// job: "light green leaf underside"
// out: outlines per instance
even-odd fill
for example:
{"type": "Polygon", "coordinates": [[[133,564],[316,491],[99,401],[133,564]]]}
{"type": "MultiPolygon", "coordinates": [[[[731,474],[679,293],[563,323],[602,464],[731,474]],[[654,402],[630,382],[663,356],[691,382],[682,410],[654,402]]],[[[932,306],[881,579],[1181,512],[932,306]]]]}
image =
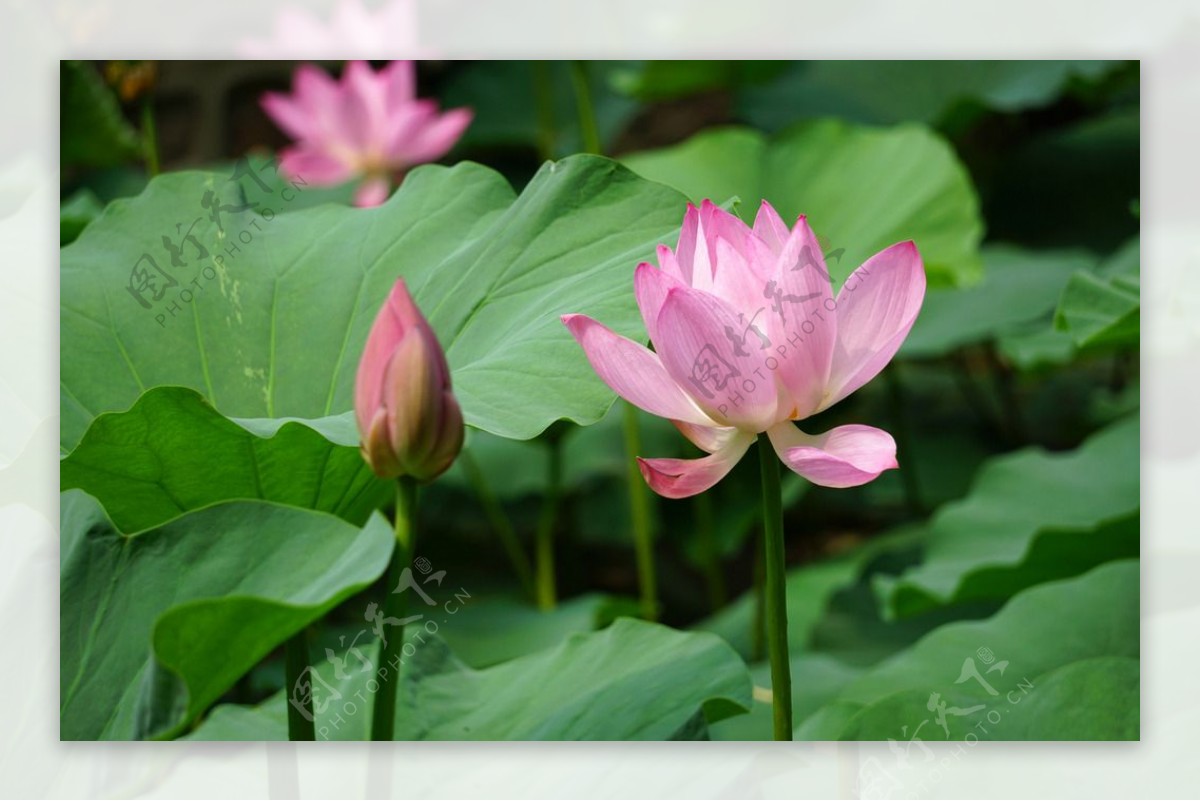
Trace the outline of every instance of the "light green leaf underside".
{"type": "Polygon", "coordinates": [[[875,577],[875,584],[888,614],[895,616],[915,614],[945,604],[976,599],[1003,599],[1023,588],[1039,582],[1078,574],[1106,560],[1137,555],[1139,546],[1139,419],[1135,416],[1122,419],[1089,438],[1075,451],[1058,454],[1032,448],[995,458],[981,469],[967,498],[942,506],[929,523],[923,562],[897,577],[875,577]]]}
{"type": "MultiPolygon", "coordinates": [[[[623,617],[603,631],[574,635],[558,646],[479,671],[464,666],[437,637],[423,633],[421,642],[412,637],[396,717],[396,739],[443,740],[656,740],[690,738],[706,734],[705,724],[748,710],[751,704],[751,679],[740,659],[723,641],[712,635],[680,632],[661,626],[623,617]]],[[[347,715],[346,699],[370,698],[367,680],[374,672],[359,667],[340,683],[327,663],[317,669],[339,697],[327,694],[328,705],[318,701],[317,739],[363,740],[369,731],[370,710],[359,701],[354,715],[347,715]]],[[[219,706],[189,739],[285,739],[286,703],[282,692],[256,708],[219,706]]],[[[374,646],[365,652],[372,665],[376,660],[374,646]]]]}
{"type": "Polygon", "coordinates": [[[261,420],[230,420],[219,413],[196,391],[178,387],[159,387],[146,392],[127,412],[103,414],[93,422],[81,443],[60,464],[61,489],[81,488],[99,500],[120,531],[141,531],[190,511],[226,500],[255,499],[333,513],[359,526],[390,496],[391,483],[376,478],[359,454],[357,431],[352,414],[312,421],[283,419],[261,420]]]}
{"type": "Polygon", "coordinates": [[[797,727],[797,739],[894,740],[904,742],[915,734],[926,742],[961,741],[971,732],[980,739],[1003,740],[1137,739],[1139,735],[1138,661],[1139,657],[1139,564],[1135,559],[1108,563],[1076,578],[1045,584],[1022,592],[988,620],[948,624],[927,635],[915,645],[853,680],[832,700],[797,727]],[[945,731],[937,722],[937,708],[945,703],[945,731]],[[993,693],[969,673],[969,661],[993,693]]]}
{"type": "Polygon", "coordinates": [[[530,604],[513,599],[499,598],[472,600],[457,611],[451,624],[440,627],[438,633],[457,657],[472,668],[487,667],[554,646],[573,634],[597,629],[607,611],[619,601],[601,594],[587,594],[562,601],[552,610],[541,610],[530,604]]]}
{"type": "Polygon", "coordinates": [[[63,740],[130,739],[137,733],[168,734],[200,714],[243,674],[289,636],[377,578],[387,565],[394,542],[389,524],[375,516],[361,530],[331,515],[260,502],[232,502],[198,510],[157,528],[133,534],[121,533],[109,522],[98,502],[77,489],[62,493],[63,534],[60,603],[60,731],[63,740]],[[139,716],[156,723],[147,732],[139,716]]]}
{"type": "Polygon", "coordinates": [[[1139,240],[1134,239],[1122,248],[1101,267],[1098,273],[1076,272],[1064,289],[1056,311],[1055,325],[1058,330],[1067,332],[1078,347],[1114,345],[1135,346],[1140,342],[1140,267],[1139,240]]]}

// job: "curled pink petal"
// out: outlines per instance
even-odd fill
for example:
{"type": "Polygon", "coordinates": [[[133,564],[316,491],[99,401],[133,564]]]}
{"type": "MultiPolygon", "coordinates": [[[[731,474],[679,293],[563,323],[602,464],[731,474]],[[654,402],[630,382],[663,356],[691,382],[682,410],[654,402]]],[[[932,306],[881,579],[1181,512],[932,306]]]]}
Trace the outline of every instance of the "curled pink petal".
{"type": "Polygon", "coordinates": [[[669,290],[674,287],[684,287],[685,285],[675,277],[663,270],[657,269],[648,263],[640,263],[635,271],[634,278],[634,286],[635,296],[648,333],[652,342],[657,341],[657,319],[669,290]]]}
{"type": "Polygon", "coordinates": [[[711,290],[713,273],[703,218],[709,215],[708,206],[703,204],[698,208],[690,203],[687,205],[675,255],[684,284],[705,291],[711,290]]]}
{"type": "Polygon", "coordinates": [[[778,456],[792,470],[815,484],[828,487],[841,488],[862,485],[875,479],[885,470],[897,468],[895,441],[886,431],[863,425],[844,425],[820,435],[808,435],[789,422],[783,422],[768,430],[768,435],[778,456]]]}
{"type": "Polygon", "coordinates": [[[671,421],[681,433],[690,441],[702,450],[710,454],[725,449],[734,438],[740,436],[739,430],[732,427],[705,425],[699,425],[677,420],[671,421]]]}
{"type": "Polygon", "coordinates": [[[791,233],[786,224],[769,202],[763,199],[753,225],[753,232],[777,255],[781,252],[791,233]]]}
{"type": "Polygon", "coordinates": [[[801,216],[782,245],[767,291],[771,306],[768,325],[769,336],[779,356],[778,376],[792,401],[791,419],[803,419],[816,411],[824,399],[830,372],[834,347],[838,334],[838,317],[832,293],[831,282],[819,244],[805,217],[801,216]]]}
{"type": "Polygon", "coordinates": [[[764,430],[776,421],[779,396],[774,378],[766,364],[770,344],[751,321],[741,318],[717,296],[698,290],[676,287],[669,290],[657,323],[658,339],[655,343],[661,363],[674,380],[713,421],[751,431],[764,430]]]}
{"type": "Polygon", "coordinates": [[[662,271],[677,280],[685,284],[687,283],[675,254],[668,246],[660,244],[656,249],[656,254],[659,266],[662,271]]]}
{"type": "Polygon", "coordinates": [[[693,496],[713,486],[735,466],[755,439],[753,434],[739,432],[723,449],[699,459],[638,459],[638,464],[644,478],[653,491],[664,497],[676,499],[693,496]]]}
{"type": "Polygon", "coordinates": [[[838,331],[831,365],[825,401],[820,408],[830,406],[847,396],[876,376],[891,360],[908,334],[918,314],[925,294],[926,280],[923,264],[914,242],[909,241],[894,245],[872,256],[848,278],[836,298],[838,331]]]}
{"type": "Polygon", "coordinates": [[[748,230],[734,231],[730,236],[714,233],[709,243],[715,271],[712,293],[726,301],[733,309],[748,319],[759,319],[764,329],[771,298],[767,291],[774,272],[776,258],[765,243],[748,230]]]}
{"type": "Polygon", "coordinates": [[[704,425],[713,425],[712,421],[684,394],[664,368],[658,356],[643,346],[616,334],[606,327],[585,315],[570,314],[562,316],[562,320],[583,349],[596,374],[615,392],[630,403],[654,415],[704,425]]]}
{"type": "Polygon", "coordinates": [[[740,218],[717,205],[711,199],[705,199],[701,205],[701,212],[705,227],[706,239],[710,246],[710,256],[712,255],[711,244],[715,239],[720,238],[730,242],[738,249],[742,249],[744,238],[752,233],[751,229],[740,218]]]}

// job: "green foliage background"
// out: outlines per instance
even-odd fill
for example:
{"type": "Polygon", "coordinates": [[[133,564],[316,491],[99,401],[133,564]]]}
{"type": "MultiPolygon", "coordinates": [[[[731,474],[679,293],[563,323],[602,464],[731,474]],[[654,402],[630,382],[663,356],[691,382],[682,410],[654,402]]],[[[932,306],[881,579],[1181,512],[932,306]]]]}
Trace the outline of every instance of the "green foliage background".
{"type": "MultiPolygon", "coordinates": [[[[1138,65],[1127,62],[600,62],[583,64],[605,156],[583,155],[571,64],[512,62],[421,65],[421,93],[475,109],[475,122],[445,164],[416,168],[383,207],[349,208],[350,187],[291,187],[271,169],[269,141],[247,156],[264,184],[229,179],[238,152],[212,153],[208,169],[168,169],[149,181],[139,162],[148,142],[90,62],[62,66],[61,348],[61,731],[63,739],[285,739],[282,642],[306,635],[325,701],[316,724],[326,739],[364,739],[370,706],[347,713],[346,702],[367,687],[378,646],[372,615],[386,594],[391,489],[362,465],[352,411],[352,373],[372,318],[396,276],[404,275],[445,347],[470,431],[464,459],[422,494],[419,553],[440,576],[411,638],[395,731],[403,739],[769,739],[771,722],[754,575],[758,569],[758,476],[750,458],[701,500],[652,502],[658,622],[640,621],[620,408],[557,319],[581,311],[636,339],[645,337],[632,295],[632,269],[661,243],[674,244],[685,201],[712,198],[749,218],[764,197],[786,216],[808,213],[838,282],[874,251],[912,237],[928,265],[930,288],[917,326],[885,375],[812,422],[813,431],[857,421],[893,432],[902,467],[859,489],[829,490],[784,477],[795,737],[810,739],[983,739],[1137,739],[1139,735],[1139,412],[1138,65]],[[560,604],[549,613],[534,609],[521,570],[545,498],[550,447],[562,448],[564,498],[555,527],[560,604]],[[179,284],[146,309],[128,292],[130,269],[147,253],[179,284]],[[215,224],[199,206],[206,190],[242,209],[215,224]],[[161,243],[194,233],[174,265],[161,243]]],[[[695,456],[668,421],[639,417],[644,456],[695,456]]]]}

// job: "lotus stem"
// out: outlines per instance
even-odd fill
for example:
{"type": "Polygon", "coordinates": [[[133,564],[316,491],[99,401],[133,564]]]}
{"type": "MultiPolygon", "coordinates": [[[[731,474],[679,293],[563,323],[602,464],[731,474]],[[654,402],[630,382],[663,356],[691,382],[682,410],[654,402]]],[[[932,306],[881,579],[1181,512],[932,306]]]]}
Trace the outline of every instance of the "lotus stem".
{"type": "Polygon", "coordinates": [[[143,151],[147,172],[150,177],[159,175],[160,169],[155,118],[151,95],[147,94],[143,101],[141,112],[143,151]]]}
{"type": "MultiPolygon", "coordinates": [[[[286,685],[289,689],[297,687],[303,680],[303,675],[310,666],[306,630],[302,629],[287,640],[285,648],[285,669],[286,685]]],[[[304,710],[300,709],[291,703],[287,704],[288,714],[288,740],[293,741],[315,741],[315,724],[313,718],[312,694],[307,694],[303,702],[304,710]]]]}
{"type": "Polygon", "coordinates": [[[1001,356],[994,341],[985,345],[985,353],[1004,415],[1005,425],[1010,443],[1016,446],[1026,444],[1029,440],[1022,412],[1015,373],[1001,356]]]}
{"type": "Polygon", "coordinates": [[[562,451],[561,438],[553,435],[547,442],[549,455],[546,493],[536,532],[536,594],[538,607],[544,611],[554,610],[557,602],[556,575],[554,556],[554,535],[557,522],[562,480],[562,451]]]}
{"type": "Polygon", "coordinates": [[[765,535],[760,529],[755,531],[756,537],[756,543],[753,549],[752,580],[753,605],[750,636],[751,640],[750,652],[752,661],[759,662],[764,658],[765,652],[765,535]]]}
{"type": "Polygon", "coordinates": [[[906,460],[905,464],[899,471],[909,512],[915,517],[922,517],[925,512],[913,450],[913,440],[908,422],[906,396],[897,363],[893,362],[883,372],[889,395],[895,434],[899,451],[906,460]]]}
{"type": "Polygon", "coordinates": [[[548,63],[544,61],[532,61],[531,65],[533,73],[533,85],[538,131],[537,136],[538,154],[542,162],[554,158],[556,136],[552,81],[548,63]]]}
{"type": "Polygon", "coordinates": [[[521,545],[511,521],[493,492],[484,473],[469,451],[465,448],[458,456],[469,481],[481,504],[492,528],[509,558],[514,571],[526,594],[531,598],[536,597],[534,582],[533,569],[529,559],[521,545]]]}
{"type": "Polygon", "coordinates": [[[571,61],[570,65],[571,77],[578,109],[580,133],[584,152],[599,155],[602,151],[591,95],[586,62],[582,61],[571,61]]]}
{"type": "MultiPolygon", "coordinates": [[[[406,618],[407,593],[401,589],[404,570],[410,570],[416,540],[417,484],[411,477],[401,476],[397,481],[395,521],[395,543],[388,575],[387,594],[384,607],[384,616],[401,622],[406,618]]],[[[379,687],[374,697],[371,736],[372,741],[391,741],[394,737],[396,699],[402,676],[400,668],[404,636],[404,625],[400,623],[392,625],[381,648],[377,678],[379,687]]]]}
{"type": "Polygon", "coordinates": [[[626,452],[627,475],[640,595],[641,616],[648,621],[656,621],[658,609],[655,561],[649,499],[646,487],[639,470],[636,459],[641,450],[637,408],[630,404],[624,403],[623,429],[626,452]]]}
{"type": "Polygon", "coordinates": [[[774,739],[791,741],[793,736],[790,661],[787,638],[786,561],[784,540],[779,462],[767,435],[762,432],[758,442],[762,481],[765,579],[765,614],[771,679],[774,739]]]}
{"type": "Polygon", "coordinates": [[[712,503],[708,493],[700,493],[695,498],[694,508],[697,534],[699,542],[701,564],[707,587],[711,610],[714,614],[726,604],[727,594],[724,578],[722,574],[718,546],[716,541],[712,503]]]}

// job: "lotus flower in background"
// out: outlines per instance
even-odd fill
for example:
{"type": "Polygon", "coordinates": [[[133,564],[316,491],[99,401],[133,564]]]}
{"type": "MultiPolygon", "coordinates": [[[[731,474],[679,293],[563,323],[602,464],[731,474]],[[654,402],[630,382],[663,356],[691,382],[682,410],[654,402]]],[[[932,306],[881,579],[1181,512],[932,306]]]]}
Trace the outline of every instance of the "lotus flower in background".
{"type": "Polygon", "coordinates": [[[328,20],[320,19],[305,8],[285,7],[277,14],[271,37],[245,40],[238,46],[241,54],[247,58],[280,60],[284,59],[337,60],[349,53],[368,59],[387,60],[400,53],[412,57],[430,57],[430,52],[419,45],[419,20],[416,0],[393,0],[369,11],[360,0],[341,0],[328,20]]]}
{"type": "Polygon", "coordinates": [[[363,180],[354,195],[357,206],[375,206],[386,200],[394,178],[398,181],[413,166],[438,159],[449,151],[472,120],[472,110],[461,108],[441,113],[435,101],[415,97],[415,64],[410,61],[394,61],[375,73],[365,62],[350,62],[339,82],[314,66],[301,66],[294,75],[292,94],[268,93],[261,99],[265,112],[297,142],[280,154],[280,168],[285,174],[318,185],[336,185],[360,176],[363,180]]]}
{"type": "Polygon", "coordinates": [[[355,387],[355,413],[362,440],[362,454],[375,473],[384,478],[411,476],[420,481],[430,481],[450,467],[463,445],[464,425],[461,409],[451,390],[450,372],[444,354],[432,330],[400,279],[396,283],[372,326],[358,368],[355,387]]]}
{"type": "Polygon", "coordinates": [[[562,317],[601,379],[623,399],[652,414],[670,419],[688,439],[710,455],[697,459],[638,459],[645,481],[660,495],[673,498],[692,496],[713,486],[732,469],[761,432],[766,432],[780,459],[793,471],[823,487],[851,487],[869,482],[885,470],[897,467],[895,442],[887,432],[866,425],[844,425],[822,434],[808,434],[793,424],[837,403],[876,376],[895,354],[914,323],[924,297],[926,276],[920,256],[912,241],[894,245],[872,256],[848,278],[835,298],[817,239],[803,216],[790,230],[771,206],[763,201],[752,228],[707,200],[698,208],[688,205],[677,248],[658,247],[659,268],[644,262],[634,272],[635,293],[654,351],[619,335],[587,316],[572,314],[562,317]]]}

